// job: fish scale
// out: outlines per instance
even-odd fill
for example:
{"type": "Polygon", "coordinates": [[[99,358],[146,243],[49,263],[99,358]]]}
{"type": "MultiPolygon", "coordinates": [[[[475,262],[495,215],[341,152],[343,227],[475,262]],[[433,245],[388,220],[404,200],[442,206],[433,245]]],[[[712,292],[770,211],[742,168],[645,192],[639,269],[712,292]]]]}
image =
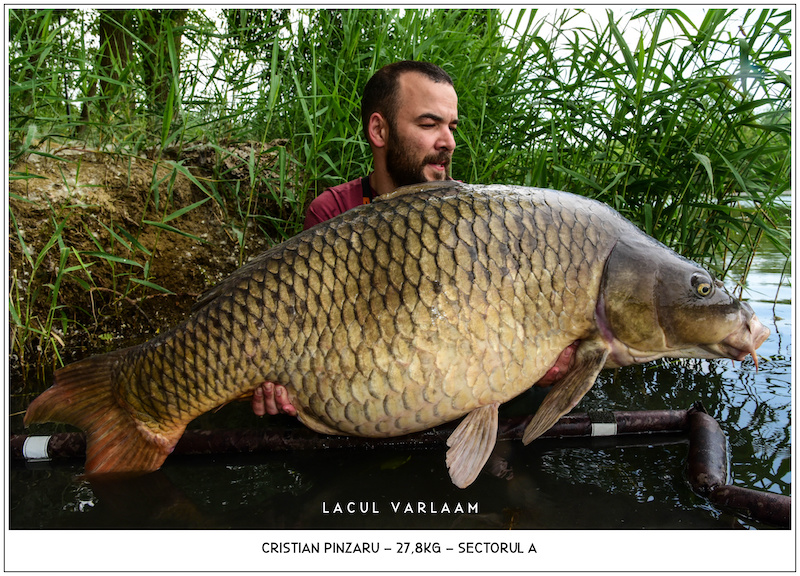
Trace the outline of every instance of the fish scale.
{"type": "Polygon", "coordinates": [[[662,276],[709,284],[703,271],[647,237],[610,208],[590,200],[562,192],[516,187],[435,183],[406,188],[312,228],[257,257],[206,294],[188,321],[142,345],[75,363],[55,373],[55,384],[30,405],[25,421],[61,420],[87,430],[87,472],[157,469],[193,418],[250,393],[265,380],[283,383],[302,423],[321,433],[389,437],[418,431],[467,415],[449,441],[447,463],[454,483],[462,487],[472,482],[490,454],[496,437],[497,407],[537,383],[574,344],[574,365],[550,392],[526,431],[526,442],[544,431],[588,390],[603,364],[620,365],[646,357],[676,355],[675,350],[662,344],[671,338],[687,342],[678,355],[737,358],[755,349],[767,336],[750,309],[720,292],[707,304],[720,327],[715,341],[706,343],[702,334],[709,322],[697,329],[684,316],[689,283],[668,290],[666,296],[678,295],[678,305],[653,301],[662,275],[642,274],[641,260],[651,258],[667,271],[662,276]],[[658,322],[671,320],[675,320],[661,338],[658,322]]]}
{"type": "MultiPolygon", "coordinates": [[[[505,249],[509,239],[505,226],[497,226],[507,218],[497,216],[500,205],[494,205],[491,210],[482,204],[483,211],[493,215],[485,229],[499,231],[500,235],[488,249],[472,227],[462,225],[475,214],[470,205],[462,202],[452,202],[437,210],[430,209],[431,203],[417,198],[396,209],[406,220],[395,219],[392,227],[383,220],[365,223],[375,234],[364,233],[364,246],[374,241],[375,264],[384,270],[376,275],[381,279],[385,277],[385,289],[373,290],[374,294],[359,292],[362,297],[375,303],[372,307],[388,313],[393,328],[382,331],[381,337],[388,342],[393,362],[401,365],[418,388],[422,399],[426,398],[426,386],[431,387],[431,374],[435,373],[435,364],[428,363],[427,371],[420,368],[424,364],[411,359],[412,341],[416,327],[428,328],[441,323],[442,318],[455,316],[454,307],[474,310],[476,304],[489,307],[487,312],[473,312],[473,317],[494,334],[490,346],[472,346],[465,349],[471,356],[474,349],[480,361],[471,367],[474,373],[485,372],[492,359],[499,365],[513,366],[525,355],[519,352],[514,356],[511,352],[516,340],[518,350],[523,348],[518,334],[509,334],[508,328],[517,324],[512,312],[520,306],[507,306],[501,295],[502,279],[513,266],[493,267],[499,254],[510,251],[497,248],[502,244],[505,249]],[[401,242],[407,239],[396,235],[404,230],[397,225],[404,221],[416,222],[422,235],[425,228],[435,231],[443,246],[452,245],[451,251],[440,250],[436,276],[428,281],[457,287],[460,302],[441,297],[424,302],[419,296],[417,268],[431,268],[428,262],[434,256],[429,250],[418,251],[416,234],[408,235],[408,248],[401,242]],[[487,294],[476,279],[493,280],[492,288],[487,294]],[[419,267],[408,263],[415,253],[421,254],[419,267]],[[473,287],[478,287],[479,294],[472,296],[473,287]],[[435,303],[436,316],[430,314],[435,303]],[[474,249],[480,243],[481,250],[474,249]]],[[[335,421],[342,418],[352,422],[355,413],[362,415],[370,405],[368,400],[364,411],[346,410],[347,404],[336,400],[342,394],[330,394],[324,382],[313,392],[322,397],[332,396],[334,400],[326,403],[325,414],[321,415],[324,424],[349,433],[356,433],[355,426],[363,433],[365,425],[377,427],[377,423],[353,421],[352,425],[335,421]]],[[[450,405],[456,404],[458,410],[469,409],[480,398],[487,401],[485,390],[508,388],[499,384],[493,385],[488,376],[483,375],[484,386],[480,393],[467,394],[459,387],[459,394],[448,398],[450,405]]],[[[342,367],[336,352],[351,350],[355,343],[351,341],[348,348],[332,343],[330,354],[333,361],[327,368],[342,367]]],[[[396,419],[391,433],[405,433],[419,428],[407,429],[402,414],[388,414],[396,419]]],[[[456,334],[463,334],[463,324],[469,324],[471,317],[463,314],[462,326],[456,326],[456,334]]],[[[346,239],[351,226],[342,224],[338,237],[346,239]]],[[[469,368],[448,375],[448,380],[460,379],[469,368]]],[[[349,379],[352,391],[359,390],[359,383],[349,379]]],[[[370,268],[373,259],[367,256],[364,271],[370,268]]],[[[304,398],[292,398],[295,404],[304,405],[304,398]]],[[[509,284],[505,291],[514,295],[513,284],[509,284]]],[[[409,391],[410,382],[402,382],[403,389],[409,391]]],[[[342,268],[352,273],[353,267],[352,263],[342,268]]],[[[416,394],[406,393],[404,410],[409,398],[416,394]]],[[[301,419],[316,417],[301,412],[301,419]]],[[[389,386],[388,394],[398,393],[389,386]]],[[[347,279],[340,277],[338,282],[346,283],[347,279]]],[[[511,371],[523,373],[518,367],[511,371]]],[[[533,383],[532,379],[521,390],[533,383]]],[[[420,409],[411,404],[410,409],[420,409]]],[[[374,323],[382,324],[377,318],[374,323]]],[[[363,279],[357,283],[363,286],[363,279]]]]}

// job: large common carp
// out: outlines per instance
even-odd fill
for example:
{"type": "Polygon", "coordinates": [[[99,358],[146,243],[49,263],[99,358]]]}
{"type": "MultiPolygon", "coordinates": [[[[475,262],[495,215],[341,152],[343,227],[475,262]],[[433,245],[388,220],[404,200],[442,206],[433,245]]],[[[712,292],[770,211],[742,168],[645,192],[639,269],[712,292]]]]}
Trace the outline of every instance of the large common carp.
{"type": "Polygon", "coordinates": [[[646,235],[606,205],[564,192],[520,187],[432,183],[400,189],[385,198],[314,227],[260,255],[210,291],[187,322],[141,345],[84,360],[55,372],[55,384],[31,403],[24,422],[61,421],[83,428],[87,437],[86,472],[147,471],[159,468],[193,418],[252,391],[265,380],[284,383],[301,422],[320,433],[382,437],[399,436],[467,416],[448,439],[447,465],[455,485],[469,486],[486,462],[496,442],[498,406],[528,389],[548,372],[565,349],[577,342],[573,367],[553,386],[523,436],[526,444],[544,432],[589,390],[601,368],[644,362],[663,357],[742,358],[754,352],[769,334],[748,305],[735,299],[707,272],[646,235]]]}

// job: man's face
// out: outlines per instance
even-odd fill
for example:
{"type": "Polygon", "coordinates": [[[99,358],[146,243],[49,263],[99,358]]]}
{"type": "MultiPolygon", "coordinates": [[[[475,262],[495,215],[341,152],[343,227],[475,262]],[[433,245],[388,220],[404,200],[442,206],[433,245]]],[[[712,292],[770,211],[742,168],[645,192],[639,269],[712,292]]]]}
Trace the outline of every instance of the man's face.
{"type": "Polygon", "coordinates": [[[400,93],[399,104],[394,123],[390,125],[386,148],[386,163],[387,171],[397,187],[429,181],[444,180],[449,177],[452,154],[455,147],[454,132],[458,121],[457,98],[454,88],[448,84],[434,82],[422,74],[415,72],[407,72],[399,77],[400,93]]]}

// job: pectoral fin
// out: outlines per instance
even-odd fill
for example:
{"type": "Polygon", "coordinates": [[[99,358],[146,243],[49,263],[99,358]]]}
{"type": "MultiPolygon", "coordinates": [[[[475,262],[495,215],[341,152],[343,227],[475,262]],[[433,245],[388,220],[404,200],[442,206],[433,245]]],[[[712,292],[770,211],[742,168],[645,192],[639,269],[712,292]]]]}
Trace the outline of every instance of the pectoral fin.
{"type": "Polygon", "coordinates": [[[450,476],[454,484],[460,488],[464,488],[468,486],[475,480],[491,454],[496,442],[498,427],[498,402],[474,410],[468,414],[450,436],[447,441],[448,448],[446,460],[450,476]]]}
{"type": "Polygon", "coordinates": [[[609,353],[608,349],[599,344],[590,341],[582,342],[577,350],[574,367],[559,381],[554,385],[552,389],[547,395],[531,421],[526,428],[523,437],[523,444],[528,444],[552,427],[559,418],[570,411],[593,385],[599,372],[603,367],[609,353]]]}

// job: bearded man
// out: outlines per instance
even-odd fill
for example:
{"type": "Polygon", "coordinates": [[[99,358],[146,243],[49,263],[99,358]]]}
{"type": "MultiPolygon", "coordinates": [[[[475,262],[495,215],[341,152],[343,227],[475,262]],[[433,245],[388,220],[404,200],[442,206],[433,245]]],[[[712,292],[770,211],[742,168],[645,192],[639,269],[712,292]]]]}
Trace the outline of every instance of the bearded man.
{"type": "MultiPolygon", "coordinates": [[[[402,186],[450,179],[450,163],[456,145],[454,135],[458,122],[458,99],[451,77],[440,67],[426,62],[400,61],[385,66],[376,72],[366,84],[362,98],[362,126],[373,155],[373,171],[368,175],[325,190],[311,202],[306,214],[304,230],[328,220],[348,210],[371,202],[375,197],[389,193],[402,186]]],[[[252,409],[256,415],[285,413],[293,417],[297,414],[283,386],[266,381],[253,392],[252,409]]],[[[552,368],[536,385],[548,386],[561,377],[570,366],[575,348],[574,344],[566,349],[552,368]]]]}
{"type": "Polygon", "coordinates": [[[374,170],[370,175],[324,190],[309,206],[304,225],[304,230],[332,218],[354,207],[371,202],[376,197],[390,192],[399,187],[429,181],[450,179],[450,165],[455,145],[454,133],[458,122],[458,102],[452,79],[442,68],[426,62],[400,61],[383,67],[371,77],[365,86],[361,110],[363,131],[372,151],[374,170]]]}

